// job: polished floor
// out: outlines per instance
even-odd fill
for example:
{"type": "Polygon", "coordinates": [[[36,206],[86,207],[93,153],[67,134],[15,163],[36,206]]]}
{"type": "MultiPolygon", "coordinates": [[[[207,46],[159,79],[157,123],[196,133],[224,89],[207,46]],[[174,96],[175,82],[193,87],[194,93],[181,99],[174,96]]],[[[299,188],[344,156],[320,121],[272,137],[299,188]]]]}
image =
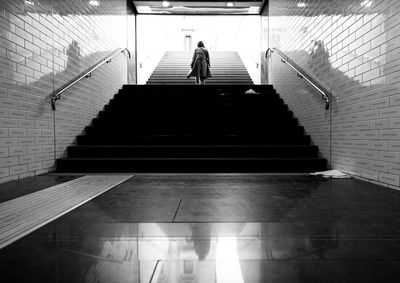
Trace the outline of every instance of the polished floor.
{"type": "MultiPolygon", "coordinates": [[[[0,276],[2,282],[216,282],[244,283],[269,282],[398,282],[400,277],[400,193],[354,179],[330,180],[305,175],[197,174],[190,175],[158,174],[139,174],[16,242],[0,250],[0,276]]],[[[58,183],[70,180],[75,176],[44,176],[30,179],[30,189],[20,189],[18,196],[24,192],[44,189],[43,183],[58,183]]],[[[0,188],[7,200],[17,184],[3,184],[0,188]]]]}

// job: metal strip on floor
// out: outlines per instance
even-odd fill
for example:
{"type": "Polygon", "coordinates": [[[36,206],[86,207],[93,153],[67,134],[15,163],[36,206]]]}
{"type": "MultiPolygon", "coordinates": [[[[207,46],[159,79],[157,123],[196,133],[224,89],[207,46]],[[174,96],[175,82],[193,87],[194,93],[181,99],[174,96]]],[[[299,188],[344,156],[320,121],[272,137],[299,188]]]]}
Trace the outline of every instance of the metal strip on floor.
{"type": "Polygon", "coordinates": [[[125,174],[123,175],[89,175],[30,194],[5,202],[0,204],[0,248],[4,247],[54,220],[105,192],[134,176],[125,174]]]}

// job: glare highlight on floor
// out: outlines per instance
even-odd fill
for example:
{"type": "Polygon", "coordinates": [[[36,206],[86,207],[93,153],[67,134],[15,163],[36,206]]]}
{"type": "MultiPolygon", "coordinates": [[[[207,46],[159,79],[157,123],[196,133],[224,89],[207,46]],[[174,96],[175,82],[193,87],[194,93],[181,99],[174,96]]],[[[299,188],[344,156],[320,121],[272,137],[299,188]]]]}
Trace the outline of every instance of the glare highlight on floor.
{"type": "Polygon", "coordinates": [[[218,239],[217,243],[216,256],[216,282],[221,283],[244,283],[243,276],[241,270],[239,261],[239,257],[237,253],[237,237],[222,237],[218,239]]]}

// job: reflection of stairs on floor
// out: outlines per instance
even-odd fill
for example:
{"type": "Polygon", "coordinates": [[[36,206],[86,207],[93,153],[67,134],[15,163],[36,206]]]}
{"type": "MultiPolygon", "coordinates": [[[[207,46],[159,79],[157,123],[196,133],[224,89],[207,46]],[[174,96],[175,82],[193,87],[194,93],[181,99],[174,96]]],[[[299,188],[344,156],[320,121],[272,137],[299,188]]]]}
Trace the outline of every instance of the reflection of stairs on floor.
{"type": "MultiPolygon", "coordinates": [[[[210,51],[211,70],[213,77],[207,79],[206,84],[242,84],[251,85],[253,82],[249,75],[247,70],[237,52],[210,51]]],[[[193,53],[192,52],[168,51],[164,55],[155,69],[146,84],[193,84],[194,78],[188,79],[187,80],[186,75],[189,71],[193,53]]]]}
{"type": "Polygon", "coordinates": [[[93,122],[91,126],[86,127],[85,135],[77,137],[77,146],[68,147],[68,157],[57,160],[57,172],[201,172],[205,173],[220,172],[310,172],[326,170],[326,160],[318,157],[318,147],[310,145],[310,137],[304,134],[304,130],[270,85],[249,85],[218,86],[174,85],[165,86],[152,85],[125,85],[93,122]],[[254,89],[260,94],[244,94],[250,88],[254,89]]]}

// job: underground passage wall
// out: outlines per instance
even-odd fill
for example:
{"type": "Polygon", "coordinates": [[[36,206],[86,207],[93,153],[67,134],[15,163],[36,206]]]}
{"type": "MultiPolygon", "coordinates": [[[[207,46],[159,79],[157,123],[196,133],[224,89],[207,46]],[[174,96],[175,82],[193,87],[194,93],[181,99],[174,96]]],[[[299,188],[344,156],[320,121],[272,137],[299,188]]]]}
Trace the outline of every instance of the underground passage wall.
{"type": "Polygon", "coordinates": [[[400,2],[393,0],[365,0],[305,1],[301,3],[296,0],[269,0],[268,16],[263,15],[263,26],[268,25],[268,46],[278,48],[294,61],[318,80],[322,81],[332,93],[332,100],[331,110],[324,110],[324,104],[319,95],[284,64],[273,54],[268,60],[268,82],[274,85],[316,143],[320,146],[322,155],[330,161],[331,167],[380,184],[398,189],[400,185],[400,19],[400,2]]]}
{"type": "MultiPolygon", "coordinates": [[[[65,1],[43,0],[39,1],[9,0],[1,0],[0,6],[0,182],[12,180],[50,171],[54,167],[55,159],[62,156],[67,146],[73,144],[76,136],[81,133],[84,129],[122,85],[127,82],[127,59],[125,55],[119,55],[110,63],[99,68],[90,78],[80,82],[65,92],[57,103],[55,112],[51,111],[50,98],[53,92],[118,48],[124,48],[132,45],[134,32],[134,15],[130,14],[125,1],[115,0],[91,1],[75,1],[65,4],[65,1]]],[[[130,81],[134,80],[134,74],[130,73],[130,81]]],[[[130,60],[129,65],[134,69],[130,60]]]]}

